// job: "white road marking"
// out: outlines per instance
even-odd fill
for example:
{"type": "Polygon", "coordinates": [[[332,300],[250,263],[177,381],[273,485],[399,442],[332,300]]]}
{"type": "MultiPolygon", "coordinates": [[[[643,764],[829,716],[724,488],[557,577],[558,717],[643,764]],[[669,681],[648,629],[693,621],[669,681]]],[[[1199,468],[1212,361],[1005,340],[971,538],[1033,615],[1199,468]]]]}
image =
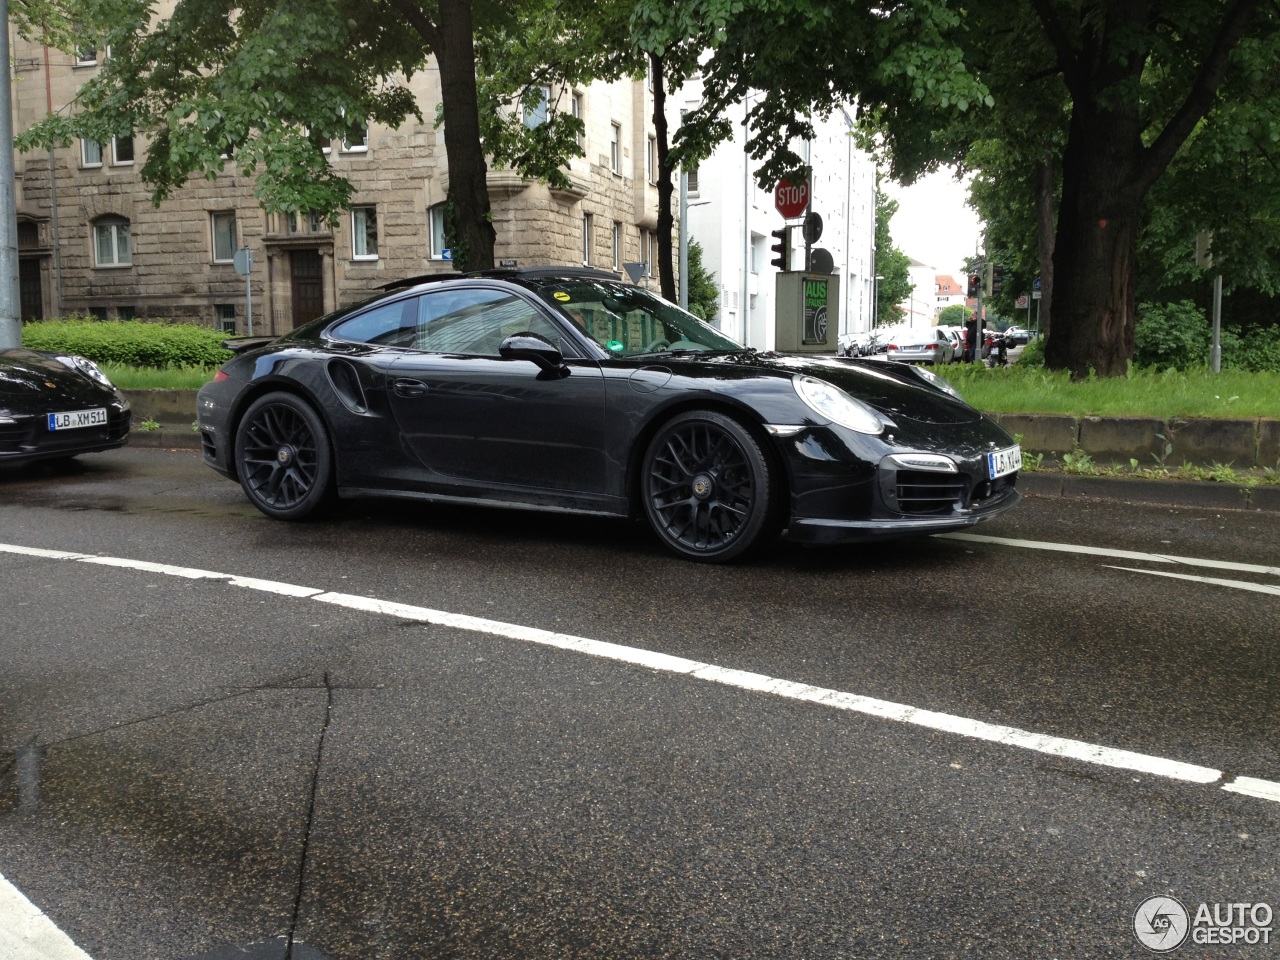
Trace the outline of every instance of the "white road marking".
{"type": "Polygon", "coordinates": [[[1227,587],[1254,592],[1280,596],[1280,586],[1233,580],[1175,573],[1166,571],[1149,570],[1108,565],[1104,565],[1106,568],[1165,577],[1227,587]]]}
{"type": "MultiPolygon", "coordinates": [[[[0,552],[102,565],[194,579],[213,579],[242,587],[328,603],[356,610],[544,645],[742,689],[820,705],[1065,758],[1200,784],[1215,783],[1223,779],[1223,771],[1187,763],[917,708],[911,706],[706,663],[672,655],[525,626],[411,605],[222,573],[151,562],[0,544],[0,552]]],[[[1267,786],[1249,794],[1273,799],[1267,786]]],[[[1240,777],[1235,783],[1267,784],[1271,782],[1240,777]]],[[[1280,797],[1280,783],[1273,786],[1280,797]]]]}
{"type": "MultiPolygon", "coordinates": [[[[311,599],[351,609],[544,645],[750,691],[777,696],[1084,762],[1199,784],[1219,783],[1225,774],[1211,768],[916,708],[911,706],[706,663],[672,655],[515,624],[274,581],[152,562],[1,544],[0,552],[45,559],[64,560],[192,579],[212,579],[229,585],[301,599],[311,599]]],[[[73,942],[0,874],[0,957],[4,960],[93,960],[73,942]]],[[[956,534],[947,537],[1077,553],[1194,564],[1255,572],[1280,573],[1278,569],[1065,545],[956,534]]],[[[1221,790],[1280,803],[1280,783],[1240,775],[1221,786],[1221,790]]],[[[1161,572],[1166,576],[1257,589],[1261,585],[1161,572]]]]}
{"type": "Polygon", "coordinates": [[[7,960],[93,960],[19,891],[0,873],[0,958],[7,960]]]}
{"type": "Polygon", "coordinates": [[[1117,549],[989,536],[965,533],[936,534],[936,539],[950,539],[1031,549],[1069,553],[1118,559],[1177,564],[1246,573],[1280,576],[1280,567],[1249,564],[1163,554],[1155,554],[1117,549]]]}

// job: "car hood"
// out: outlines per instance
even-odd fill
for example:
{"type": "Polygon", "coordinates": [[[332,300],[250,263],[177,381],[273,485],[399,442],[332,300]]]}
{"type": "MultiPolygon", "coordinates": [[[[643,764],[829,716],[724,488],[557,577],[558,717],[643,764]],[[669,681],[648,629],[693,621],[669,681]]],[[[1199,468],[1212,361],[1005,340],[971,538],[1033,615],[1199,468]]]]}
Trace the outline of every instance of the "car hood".
{"type": "Polygon", "coordinates": [[[982,419],[982,415],[966,403],[930,385],[911,367],[890,362],[844,358],[791,356],[771,353],[729,355],[698,361],[705,363],[744,366],[759,372],[783,376],[806,375],[829,382],[894,420],[909,420],[927,424],[970,423],[982,419]]]}
{"type": "Polygon", "coordinates": [[[22,402],[60,403],[79,400],[99,402],[113,394],[56,359],[56,355],[25,349],[14,349],[0,352],[0,398],[7,403],[22,402]]]}

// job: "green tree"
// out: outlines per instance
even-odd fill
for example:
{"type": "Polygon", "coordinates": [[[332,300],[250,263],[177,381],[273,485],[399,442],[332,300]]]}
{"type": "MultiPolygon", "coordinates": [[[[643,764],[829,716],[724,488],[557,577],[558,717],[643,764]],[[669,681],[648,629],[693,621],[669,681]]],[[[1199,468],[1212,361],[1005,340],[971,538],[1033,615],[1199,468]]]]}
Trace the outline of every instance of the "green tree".
{"type": "MultiPolygon", "coordinates": [[[[807,134],[806,117],[829,110],[835,100],[858,100],[862,129],[884,150],[893,178],[906,182],[943,162],[964,162],[976,130],[985,129],[1005,144],[1019,143],[1046,164],[1047,182],[1061,185],[1051,252],[1054,320],[1046,347],[1047,363],[1075,374],[1123,375],[1133,348],[1137,242],[1145,198],[1233,79],[1258,61],[1250,46],[1273,49],[1280,11],[1261,0],[996,0],[961,8],[939,0],[910,0],[889,9],[873,6],[836,19],[818,0],[742,0],[742,11],[730,23],[703,73],[713,93],[701,109],[716,114],[754,89],[768,91],[752,112],[751,155],[768,158],[759,169],[766,186],[798,164],[790,143],[807,134]]],[[[1055,191],[1044,188],[1035,196],[1048,200],[1055,191]]]]}
{"type": "Polygon", "coordinates": [[[688,273],[688,310],[704,322],[714,322],[719,308],[719,288],[715,275],[703,265],[703,249],[698,241],[690,240],[687,253],[688,273]]]}
{"type": "Polygon", "coordinates": [[[447,230],[460,268],[492,268],[495,237],[488,194],[486,149],[525,175],[554,180],[567,155],[577,148],[573,117],[537,129],[524,124],[523,110],[501,109],[515,100],[529,104],[528,75],[517,82],[495,70],[476,69],[527,52],[553,36],[556,51],[577,50],[579,58],[561,57],[560,66],[582,79],[606,62],[615,66],[617,44],[585,57],[586,37],[600,37],[586,16],[587,0],[178,0],[167,19],[154,19],[147,0],[66,0],[59,39],[66,46],[78,38],[111,47],[112,55],[79,93],[73,115],[53,115],[18,139],[21,147],[138,133],[150,140],[141,173],[159,203],[193,176],[215,177],[230,162],[255,179],[257,199],[269,210],[317,210],[331,215],[348,204],[353,188],[329,166],[321,148],[372,121],[395,127],[422,112],[406,83],[435,57],[442,89],[437,118],[442,123],[449,176],[447,230]]]}
{"type": "Polygon", "coordinates": [[[876,324],[882,326],[895,324],[902,320],[903,312],[899,304],[910,296],[913,288],[909,273],[910,258],[893,244],[890,229],[890,221],[900,205],[895,201],[877,189],[876,198],[875,239],[875,268],[877,279],[875,286],[875,310],[876,324]]]}
{"type": "Polygon", "coordinates": [[[937,323],[942,326],[962,326],[973,313],[971,309],[962,304],[952,304],[942,309],[939,313],[937,323]]]}

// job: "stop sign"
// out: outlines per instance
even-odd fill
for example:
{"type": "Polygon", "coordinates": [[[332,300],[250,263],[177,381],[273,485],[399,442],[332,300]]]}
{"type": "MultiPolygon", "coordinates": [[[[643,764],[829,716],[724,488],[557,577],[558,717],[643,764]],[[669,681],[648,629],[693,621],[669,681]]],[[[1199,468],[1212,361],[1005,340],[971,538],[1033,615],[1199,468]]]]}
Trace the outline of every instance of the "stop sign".
{"type": "Polygon", "coordinates": [[[809,198],[809,183],[807,179],[796,184],[784,179],[779,181],[775,189],[775,208],[786,219],[797,218],[803,214],[808,204],[809,198]]]}

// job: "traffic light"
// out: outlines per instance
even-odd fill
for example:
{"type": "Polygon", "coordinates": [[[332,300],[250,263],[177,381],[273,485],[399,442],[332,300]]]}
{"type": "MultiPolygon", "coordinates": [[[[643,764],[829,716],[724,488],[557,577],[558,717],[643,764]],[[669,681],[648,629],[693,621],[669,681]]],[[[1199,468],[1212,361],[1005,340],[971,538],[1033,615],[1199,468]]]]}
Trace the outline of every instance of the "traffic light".
{"type": "Polygon", "coordinates": [[[979,276],[976,274],[970,274],[968,278],[967,297],[972,299],[977,297],[979,293],[979,276]]]}
{"type": "Polygon", "coordinates": [[[991,291],[992,295],[998,295],[1002,292],[1003,282],[1003,266],[997,263],[992,265],[992,270],[991,291]]]}
{"type": "Polygon", "coordinates": [[[785,272],[789,269],[789,227],[772,230],[771,235],[775,238],[775,242],[770,246],[774,256],[771,260],[771,265],[785,272]]]}

